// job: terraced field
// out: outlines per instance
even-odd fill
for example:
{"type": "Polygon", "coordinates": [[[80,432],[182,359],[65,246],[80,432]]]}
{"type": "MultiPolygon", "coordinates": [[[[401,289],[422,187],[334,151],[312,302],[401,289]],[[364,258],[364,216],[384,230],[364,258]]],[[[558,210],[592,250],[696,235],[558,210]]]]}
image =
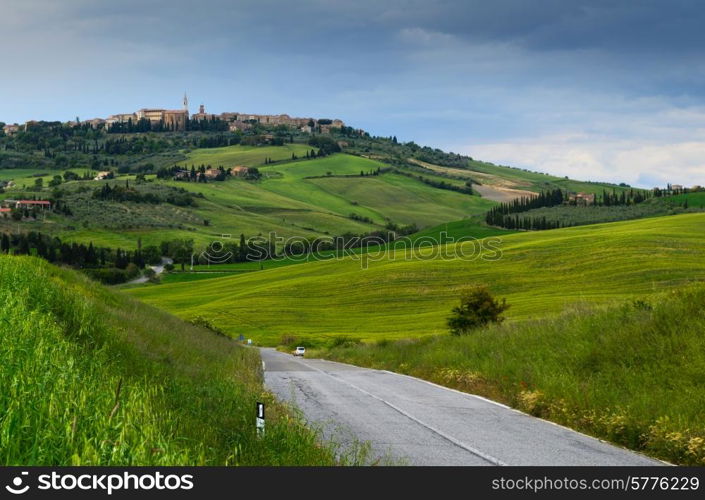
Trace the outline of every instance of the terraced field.
{"type": "MultiPolygon", "coordinates": [[[[129,290],[135,296],[187,319],[201,314],[232,335],[244,334],[264,344],[277,344],[282,335],[295,335],[315,341],[341,334],[363,339],[418,337],[446,332],[445,319],[463,287],[484,282],[512,305],[507,317],[512,321],[552,316],[577,303],[606,304],[643,297],[705,278],[705,214],[682,215],[530,233],[519,233],[501,237],[501,258],[495,260],[448,258],[433,258],[427,251],[412,257],[401,250],[385,256],[368,254],[364,270],[359,256],[339,260],[308,263],[224,278],[184,284],[169,284],[129,290]]],[[[468,246],[447,246],[446,255],[460,249],[471,250],[468,246]]],[[[497,256],[489,250],[486,257],[497,256]]]]}

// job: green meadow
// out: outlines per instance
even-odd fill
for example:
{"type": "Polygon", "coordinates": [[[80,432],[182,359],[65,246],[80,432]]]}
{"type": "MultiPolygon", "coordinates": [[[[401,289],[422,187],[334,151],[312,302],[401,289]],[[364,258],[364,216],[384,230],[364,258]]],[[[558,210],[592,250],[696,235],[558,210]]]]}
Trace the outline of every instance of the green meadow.
{"type": "Polygon", "coordinates": [[[273,161],[292,160],[292,153],[299,157],[304,157],[307,151],[318,149],[304,144],[285,144],[281,146],[246,146],[242,145],[214,148],[197,149],[186,153],[187,159],[176,163],[183,166],[192,166],[209,165],[215,168],[221,166],[228,168],[240,165],[252,167],[258,167],[264,165],[267,158],[273,161]]]}
{"type": "Polygon", "coordinates": [[[506,298],[511,305],[507,315],[510,322],[558,315],[566,308],[578,303],[602,305],[645,297],[705,279],[705,214],[683,215],[528,233],[519,233],[483,240],[485,258],[479,258],[478,244],[469,243],[428,248],[413,254],[406,250],[377,254],[355,255],[341,259],[307,263],[199,282],[168,284],[132,289],[129,294],[185,318],[204,316],[230,335],[244,334],[263,344],[276,345],[283,335],[294,335],[314,344],[339,335],[368,340],[420,337],[446,333],[445,320],[463,288],[475,284],[487,284],[495,294],[506,298]],[[462,251],[468,258],[457,258],[462,251]]]}
{"type": "Polygon", "coordinates": [[[415,240],[423,239],[441,241],[442,237],[446,236],[455,240],[462,238],[483,238],[491,236],[498,236],[511,234],[515,231],[492,227],[487,226],[482,220],[482,217],[471,217],[466,219],[440,224],[420,231],[410,236],[410,239],[415,240]]]}
{"type": "Polygon", "coordinates": [[[536,192],[558,188],[574,192],[601,193],[605,190],[610,191],[614,190],[618,192],[630,189],[630,187],[601,182],[581,181],[512,167],[495,165],[491,163],[474,160],[470,160],[465,168],[441,166],[417,161],[412,162],[429,170],[456,178],[463,179],[468,179],[491,186],[525,190],[536,192]]]}
{"type": "MultiPolygon", "coordinates": [[[[106,203],[106,210],[113,214],[135,214],[107,224],[99,224],[93,216],[79,221],[57,216],[35,223],[33,228],[55,234],[67,240],[126,248],[136,248],[138,239],[148,245],[175,238],[193,239],[199,248],[227,236],[238,238],[241,233],[248,237],[273,233],[285,238],[293,236],[311,238],[349,233],[360,234],[381,229],[390,222],[397,224],[415,224],[420,228],[428,228],[447,221],[480,215],[495,203],[480,197],[432,187],[412,178],[392,173],[360,177],[360,172],[370,173],[386,166],[373,160],[337,153],[324,158],[289,162],[261,167],[263,178],[257,182],[234,178],[222,182],[194,183],[171,181],[159,181],[177,188],[183,188],[197,195],[197,207],[174,207],[167,204],[153,205],[130,203],[106,203]],[[140,220],[146,220],[151,226],[140,227],[140,220]]],[[[116,180],[85,183],[92,189],[106,182],[115,184],[129,180],[127,176],[116,180]]],[[[236,151],[227,153],[231,159],[245,154],[240,146],[219,149],[236,151]]],[[[77,183],[71,183],[66,189],[73,189],[77,183]]],[[[214,150],[204,150],[209,154],[214,150]]]]}
{"type": "MultiPolygon", "coordinates": [[[[60,170],[42,169],[31,169],[18,168],[14,169],[0,169],[0,180],[7,181],[11,181],[15,182],[16,186],[21,189],[30,189],[34,187],[37,178],[41,178],[45,188],[55,175],[63,175],[63,172],[70,171],[81,176],[88,172],[93,177],[97,172],[88,168],[69,168],[60,170]]],[[[9,197],[6,192],[2,197],[9,197]]]]}
{"type": "MultiPolygon", "coordinates": [[[[303,144],[289,144],[282,146],[235,146],[187,151],[182,165],[209,165],[214,166],[257,165],[263,177],[258,182],[235,178],[222,182],[196,183],[150,180],[190,191],[199,196],[196,207],[176,207],[166,204],[152,205],[129,202],[102,202],[101,208],[91,207],[93,217],[51,215],[40,221],[21,223],[28,230],[37,230],[56,235],[65,240],[108,246],[134,249],[140,240],[148,246],[172,239],[193,239],[198,249],[224,237],[254,236],[274,233],[285,238],[294,237],[312,238],[350,233],[360,234],[382,229],[387,224],[416,224],[422,232],[449,221],[476,220],[476,235],[486,236],[495,232],[480,222],[480,216],[494,205],[493,201],[481,197],[433,187],[414,177],[418,172],[409,170],[410,176],[392,172],[386,164],[367,158],[340,153],[318,159],[304,159],[305,153],[312,148],[303,144]],[[264,165],[264,158],[270,158],[277,163],[264,165]],[[110,214],[111,221],[106,224],[104,214],[110,214]],[[291,162],[292,153],[300,159],[291,162]],[[380,175],[368,175],[381,170],[380,175]]],[[[465,182],[447,176],[483,174],[482,182],[531,189],[546,187],[545,182],[576,190],[597,189],[595,185],[583,186],[567,180],[479,162],[470,162],[470,169],[448,169],[436,166],[422,174],[425,179],[460,186],[465,182]]],[[[18,185],[29,187],[34,184],[34,174],[43,173],[46,186],[53,175],[53,171],[21,170],[0,170],[0,176],[21,179],[18,185]]],[[[69,191],[80,188],[94,189],[106,183],[136,182],[133,173],[109,181],[69,182],[60,187],[69,191]]],[[[15,189],[1,196],[49,196],[48,188],[42,193],[15,189]]],[[[9,230],[12,221],[0,221],[9,230]]],[[[71,169],[82,175],[85,169],[71,169]]]]}
{"type": "Polygon", "coordinates": [[[358,463],[364,456],[353,449],[340,457],[332,444],[322,444],[318,437],[263,389],[259,353],[207,328],[184,322],[169,314],[94,283],[78,272],[59,269],[37,258],[0,256],[0,419],[0,464],[7,466],[66,465],[162,466],[167,465],[334,465],[340,463],[358,463]],[[267,433],[259,439],[255,430],[255,402],[267,403],[267,433]]]}

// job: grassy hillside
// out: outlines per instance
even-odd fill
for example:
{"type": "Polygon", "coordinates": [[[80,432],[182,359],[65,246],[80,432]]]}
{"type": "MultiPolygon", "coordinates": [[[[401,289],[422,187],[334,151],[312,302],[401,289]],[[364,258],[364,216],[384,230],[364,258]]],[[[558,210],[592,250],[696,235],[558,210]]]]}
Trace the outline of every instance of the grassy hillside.
{"type": "Polygon", "coordinates": [[[606,206],[600,205],[579,206],[573,205],[561,205],[534,209],[523,212],[518,216],[533,219],[545,218],[549,222],[557,223],[564,227],[574,225],[582,225],[625,220],[632,220],[641,218],[701,212],[705,210],[705,192],[695,192],[673,196],[650,198],[643,202],[634,204],[606,206]]]}
{"type": "MultiPolygon", "coordinates": [[[[506,297],[512,306],[508,313],[510,321],[558,314],[567,306],[581,302],[601,304],[643,297],[705,278],[705,214],[684,215],[529,233],[519,233],[501,237],[501,258],[492,260],[447,258],[433,258],[433,253],[443,249],[428,250],[410,259],[401,250],[380,260],[381,256],[368,253],[365,270],[359,258],[309,263],[219,279],[182,284],[171,284],[131,290],[134,296],[187,318],[202,314],[231,335],[244,334],[265,344],[277,344],[283,335],[295,335],[314,342],[337,335],[347,335],[360,339],[403,338],[438,334],[446,332],[445,319],[463,287],[480,283],[488,284],[494,293],[506,297]]],[[[454,250],[464,250],[472,256],[472,247],[447,246],[446,253],[452,258],[454,250]]],[[[490,250],[484,255],[490,259],[496,253],[490,250]]]]}
{"type": "Polygon", "coordinates": [[[331,250],[314,254],[285,257],[281,256],[276,259],[260,262],[256,261],[220,264],[196,264],[184,272],[177,271],[165,274],[160,279],[160,283],[173,283],[225,277],[233,273],[238,273],[267,270],[293,265],[332,259],[352,254],[359,255],[367,253],[375,254],[386,247],[392,249],[399,246],[406,241],[423,246],[446,244],[452,241],[475,239],[513,234],[515,231],[494,228],[486,226],[476,217],[470,218],[443,224],[417,232],[390,245],[365,247],[350,249],[344,252],[331,250]]]}
{"type": "Polygon", "coordinates": [[[705,371],[705,287],[699,285],[686,290],[654,295],[646,301],[613,305],[604,310],[578,304],[557,318],[502,325],[478,331],[464,337],[441,336],[416,340],[341,346],[312,354],[378,369],[388,369],[421,377],[443,385],[493,398],[525,411],[678,464],[705,465],[705,381],[702,376],[705,371]]]}
{"type": "Polygon", "coordinates": [[[443,234],[450,238],[457,240],[461,238],[483,238],[491,236],[499,236],[512,234],[516,231],[513,231],[486,226],[477,216],[465,219],[445,223],[429,228],[423,230],[410,236],[411,240],[428,239],[440,241],[443,234]]]}
{"type": "Polygon", "coordinates": [[[177,163],[178,165],[189,166],[211,165],[214,169],[220,166],[230,168],[239,165],[258,167],[264,165],[267,158],[275,161],[290,160],[293,154],[303,158],[307,151],[318,149],[304,144],[285,144],[281,146],[248,146],[240,145],[217,148],[197,149],[187,153],[185,160],[177,163]]]}
{"type": "Polygon", "coordinates": [[[473,188],[487,198],[504,202],[520,196],[530,196],[535,193],[556,188],[572,192],[581,192],[601,194],[604,190],[622,192],[630,187],[600,182],[582,181],[505,166],[500,166],[485,162],[470,160],[461,166],[449,167],[411,159],[409,162],[429,172],[434,172],[452,179],[464,179],[471,180],[476,184],[473,188]]]}
{"type": "Polygon", "coordinates": [[[258,352],[242,347],[225,337],[186,323],[166,313],[99,286],[76,273],[55,268],[38,259],[0,256],[0,407],[0,465],[143,465],[334,464],[333,450],[316,444],[314,435],[285,413],[262,388],[258,352]],[[267,437],[258,440],[254,431],[255,401],[265,401],[268,405],[267,437]]]}
{"type": "MultiPolygon", "coordinates": [[[[147,246],[171,239],[193,239],[199,247],[204,247],[224,234],[253,236],[273,232],[282,237],[316,237],[349,232],[359,234],[381,229],[389,222],[426,227],[483,213],[494,203],[479,197],[433,187],[416,179],[390,173],[360,176],[361,172],[370,174],[386,166],[373,160],[337,153],[320,159],[293,161],[260,167],[264,179],[256,182],[233,178],[222,182],[196,183],[154,180],[150,183],[138,185],[131,174],[107,181],[73,181],[60,185],[67,203],[73,212],[71,216],[52,214],[41,220],[20,222],[25,229],[43,231],[71,241],[92,242],[99,246],[135,248],[139,238],[147,246]],[[127,181],[137,190],[155,190],[152,184],[185,189],[197,196],[195,207],[179,207],[166,203],[157,204],[95,200],[91,198],[92,191],[106,184],[124,186],[127,181]]],[[[227,165],[247,163],[256,155],[290,158],[292,149],[297,151],[301,144],[277,147],[247,147],[237,146],[193,151],[187,163],[213,162],[227,165]]],[[[41,193],[10,190],[0,197],[51,196],[48,189],[41,193]]],[[[17,230],[17,222],[0,218],[0,229],[17,230]]]]}

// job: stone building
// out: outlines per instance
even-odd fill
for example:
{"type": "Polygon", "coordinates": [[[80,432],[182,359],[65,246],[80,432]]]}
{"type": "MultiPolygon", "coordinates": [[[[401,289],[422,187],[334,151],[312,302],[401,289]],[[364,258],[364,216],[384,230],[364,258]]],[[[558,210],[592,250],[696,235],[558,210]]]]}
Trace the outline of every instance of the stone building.
{"type": "Polygon", "coordinates": [[[173,130],[181,131],[185,131],[187,126],[188,118],[188,110],[165,110],[163,114],[163,122],[166,127],[173,130]]]}
{"type": "Polygon", "coordinates": [[[13,135],[19,131],[19,126],[15,124],[8,124],[3,127],[4,134],[8,136],[12,136],[13,135]]]}

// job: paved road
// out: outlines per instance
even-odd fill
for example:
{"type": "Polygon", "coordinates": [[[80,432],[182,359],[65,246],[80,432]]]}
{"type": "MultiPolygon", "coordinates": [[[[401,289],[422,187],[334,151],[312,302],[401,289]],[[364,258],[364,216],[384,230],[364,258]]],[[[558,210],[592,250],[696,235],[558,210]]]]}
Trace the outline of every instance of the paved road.
{"type": "Polygon", "coordinates": [[[357,440],[371,443],[374,455],[395,463],[414,465],[664,465],[657,461],[522,413],[483,398],[440,387],[412,377],[322,360],[297,358],[271,349],[262,349],[261,353],[265,366],[265,384],[281,399],[295,404],[309,422],[322,428],[326,436],[344,444],[357,440]]]}
{"type": "MultiPolygon", "coordinates": [[[[149,266],[155,273],[156,276],[162,274],[167,264],[172,264],[173,260],[166,257],[162,257],[162,261],[159,265],[153,266],[149,266]]],[[[128,284],[139,284],[146,283],[149,279],[148,277],[143,275],[127,283],[128,284]]]]}

